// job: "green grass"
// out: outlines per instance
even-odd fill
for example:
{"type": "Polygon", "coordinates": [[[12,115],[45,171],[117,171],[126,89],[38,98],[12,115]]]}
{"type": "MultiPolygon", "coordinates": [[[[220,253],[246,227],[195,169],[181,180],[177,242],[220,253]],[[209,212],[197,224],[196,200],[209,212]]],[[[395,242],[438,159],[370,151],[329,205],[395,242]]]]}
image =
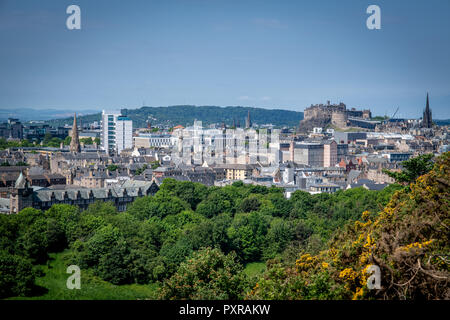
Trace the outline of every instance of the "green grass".
{"type": "Polygon", "coordinates": [[[245,265],[245,267],[244,272],[250,277],[258,277],[263,274],[263,273],[266,269],[266,265],[265,262],[253,262],[245,265]]]}
{"type": "Polygon", "coordinates": [[[94,276],[90,270],[81,270],[81,289],[75,289],[71,290],[66,287],[66,282],[70,274],[66,273],[67,264],[63,257],[69,252],[64,252],[57,254],[52,254],[48,265],[41,265],[44,276],[36,279],[36,283],[40,288],[43,294],[30,297],[16,297],[10,299],[33,300],[126,300],[149,299],[156,299],[157,284],[139,285],[140,284],[122,285],[114,285],[94,276]]]}

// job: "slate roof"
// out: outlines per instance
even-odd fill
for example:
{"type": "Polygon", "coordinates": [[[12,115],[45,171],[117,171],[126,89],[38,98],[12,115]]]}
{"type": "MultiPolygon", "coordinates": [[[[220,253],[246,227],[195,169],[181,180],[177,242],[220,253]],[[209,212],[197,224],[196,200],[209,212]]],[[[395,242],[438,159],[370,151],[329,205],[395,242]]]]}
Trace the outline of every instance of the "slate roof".
{"type": "Polygon", "coordinates": [[[361,173],[361,171],[357,170],[350,170],[349,174],[348,175],[348,180],[351,181],[352,181],[358,178],[358,177],[361,173]]]}
{"type": "Polygon", "coordinates": [[[70,200],[85,199],[95,198],[96,199],[101,199],[123,197],[127,195],[133,197],[137,197],[140,189],[143,195],[145,195],[147,191],[151,186],[153,182],[143,181],[134,181],[131,183],[126,183],[130,181],[126,181],[121,187],[105,188],[92,188],[88,189],[84,188],[77,188],[62,190],[41,189],[34,192],[34,200],[36,201],[45,202],[52,201],[52,195],[56,201],[63,201],[66,199],[70,200]]]}
{"type": "Polygon", "coordinates": [[[350,188],[364,187],[369,190],[377,191],[382,190],[389,185],[384,183],[378,184],[371,180],[365,179],[361,179],[356,183],[350,184],[350,188]]]}

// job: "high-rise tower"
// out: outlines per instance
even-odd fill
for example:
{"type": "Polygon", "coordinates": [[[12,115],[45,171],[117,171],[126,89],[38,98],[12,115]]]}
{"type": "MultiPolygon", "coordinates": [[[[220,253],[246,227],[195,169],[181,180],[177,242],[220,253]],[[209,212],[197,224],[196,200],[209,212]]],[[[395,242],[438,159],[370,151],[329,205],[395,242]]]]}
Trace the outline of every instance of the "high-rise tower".
{"type": "Polygon", "coordinates": [[[121,113],[116,111],[110,112],[103,110],[102,115],[102,147],[108,154],[115,153],[119,154],[125,149],[129,149],[133,147],[132,126],[132,120],[127,117],[123,116],[121,113]]]}
{"type": "Polygon", "coordinates": [[[76,113],[74,115],[74,120],[72,128],[72,137],[70,145],[70,151],[73,152],[81,152],[81,146],[80,146],[78,130],[77,124],[76,113]]]}

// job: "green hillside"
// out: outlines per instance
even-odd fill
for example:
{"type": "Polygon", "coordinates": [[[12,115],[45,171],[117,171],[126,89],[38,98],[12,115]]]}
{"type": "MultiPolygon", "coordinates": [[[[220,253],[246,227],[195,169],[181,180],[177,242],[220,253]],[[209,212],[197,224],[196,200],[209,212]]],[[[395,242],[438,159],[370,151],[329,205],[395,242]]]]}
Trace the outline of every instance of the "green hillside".
{"type": "MultiPolygon", "coordinates": [[[[243,127],[245,124],[245,119],[249,111],[253,123],[262,124],[272,124],[276,126],[297,126],[299,121],[303,119],[303,112],[290,111],[277,109],[273,110],[258,108],[242,107],[195,106],[181,105],[180,106],[158,107],[142,107],[138,109],[122,109],[133,122],[134,127],[145,127],[148,119],[153,125],[162,123],[172,126],[180,124],[184,126],[192,124],[194,120],[201,120],[204,124],[219,123],[225,122],[228,125],[232,125],[234,120],[239,123],[243,127]]],[[[79,117],[82,122],[91,122],[100,120],[101,114],[98,113],[79,117]]],[[[46,122],[52,125],[59,126],[71,123],[71,118],[50,120],[46,122]]]]}

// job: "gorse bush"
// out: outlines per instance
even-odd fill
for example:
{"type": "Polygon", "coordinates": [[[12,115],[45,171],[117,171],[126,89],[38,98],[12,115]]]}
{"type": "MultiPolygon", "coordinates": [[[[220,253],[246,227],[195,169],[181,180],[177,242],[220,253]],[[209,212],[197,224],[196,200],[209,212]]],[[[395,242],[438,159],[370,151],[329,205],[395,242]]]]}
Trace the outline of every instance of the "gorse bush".
{"type": "Polygon", "coordinates": [[[446,153],[437,159],[431,171],[417,178],[415,182],[406,187],[396,191],[384,208],[375,215],[368,211],[362,213],[361,219],[347,224],[330,241],[326,249],[314,255],[305,251],[300,253],[295,263],[283,264],[275,261],[270,263],[267,272],[248,295],[249,299],[331,299],[450,299],[449,285],[450,275],[448,253],[450,248],[448,228],[450,221],[449,211],[450,197],[450,153],[446,153]],[[367,283],[369,276],[368,270],[371,265],[379,266],[381,273],[381,290],[369,290],[367,283]]]}

